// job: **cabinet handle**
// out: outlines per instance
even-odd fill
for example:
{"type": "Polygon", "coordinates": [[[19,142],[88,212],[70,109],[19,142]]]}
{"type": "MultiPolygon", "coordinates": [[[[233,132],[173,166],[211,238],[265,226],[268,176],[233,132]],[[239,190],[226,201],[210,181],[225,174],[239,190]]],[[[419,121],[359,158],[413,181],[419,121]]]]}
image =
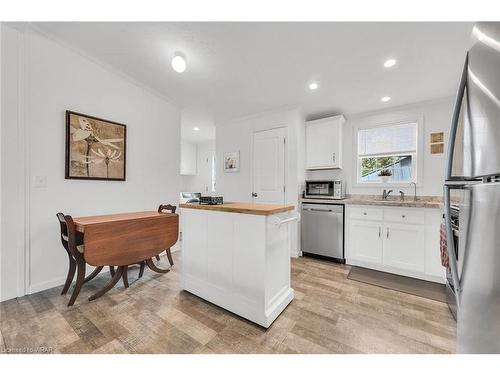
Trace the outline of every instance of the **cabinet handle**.
{"type": "Polygon", "coordinates": [[[389,228],[387,228],[386,235],[387,240],[389,237],[389,228]]]}
{"type": "Polygon", "coordinates": [[[337,162],[336,161],[336,155],[337,154],[333,153],[333,163],[337,162]]]}
{"type": "Polygon", "coordinates": [[[363,215],[366,216],[368,214],[365,212],[363,212],[363,215]]]}
{"type": "Polygon", "coordinates": [[[378,235],[380,239],[381,237],[381,228],[379,225],[379,230],[378,235]]]}
{"type": "Polygon", "coordinates": [[[407,215],[402,215],[403,220],[406,216],[407,215]]]}

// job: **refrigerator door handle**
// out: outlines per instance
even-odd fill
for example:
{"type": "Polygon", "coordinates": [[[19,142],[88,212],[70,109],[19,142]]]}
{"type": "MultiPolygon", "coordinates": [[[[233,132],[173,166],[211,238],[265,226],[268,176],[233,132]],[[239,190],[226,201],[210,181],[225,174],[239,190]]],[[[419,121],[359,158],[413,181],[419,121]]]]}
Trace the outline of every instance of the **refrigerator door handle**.
{"type": "Polygon", "coordinates": [[[446,169],[445,180],[449,180],[453,179],[452,172],[453,160],[453,156],[457,131],[461,108],[463,98],[467,84],[468,66],[468,53],[467,53],[463,69],[455,105],[452,120],[448,145],[446,165],[446,169]]]}
{"type": "Polygon", "coordinates": [[[452,227],[451,223],[450,200],[450,190],[454,187],[444,184],[444,206],[445,222],[447,245],[447,249],[449,260],[449,266],[451,271],[456,300],[457,308],[458,310],[460,307],[460,296],[461,290],[459,277],[458,272],[458,268],[456,256],[455,251],[455,246],[452,227]]]}

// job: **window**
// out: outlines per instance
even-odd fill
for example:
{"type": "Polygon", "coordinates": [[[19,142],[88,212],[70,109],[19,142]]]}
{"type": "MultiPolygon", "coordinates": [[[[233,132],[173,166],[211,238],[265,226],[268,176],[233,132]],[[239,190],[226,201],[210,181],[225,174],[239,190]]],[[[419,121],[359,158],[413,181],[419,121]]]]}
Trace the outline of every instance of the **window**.
{"type": "Polygon", "coordinates": [[[417,122],[411,122],[409,123],[403,123],[359,129],[357,135],[358,144],[357,151],[357,182],[362,184],[377,183],[403,183],[416,182],[417,144],[417,122]]]}

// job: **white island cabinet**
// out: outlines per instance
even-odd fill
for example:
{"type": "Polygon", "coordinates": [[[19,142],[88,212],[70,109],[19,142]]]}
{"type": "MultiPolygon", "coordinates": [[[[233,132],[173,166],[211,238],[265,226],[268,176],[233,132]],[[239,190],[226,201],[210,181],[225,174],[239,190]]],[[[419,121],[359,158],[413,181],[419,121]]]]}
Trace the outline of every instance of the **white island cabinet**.
{"type": "Polygon", "coordinates": [[[228,203],[223,205],[209,206],[190,204],[180,204],[183,231],[181,284],[183,289],[236,314],[267,328],[294,298],[294,292],[290,284],[290,247],[289,222],[296,220],[294,206],[241,203],[228,203]]]}

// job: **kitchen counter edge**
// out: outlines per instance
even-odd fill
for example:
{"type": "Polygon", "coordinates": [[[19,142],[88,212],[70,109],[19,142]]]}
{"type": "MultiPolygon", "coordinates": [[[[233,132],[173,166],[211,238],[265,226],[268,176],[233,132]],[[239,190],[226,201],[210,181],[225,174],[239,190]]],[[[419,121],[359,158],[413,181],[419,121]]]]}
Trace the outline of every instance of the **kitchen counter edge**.
{"type": "Polygon", "coordinates": [[[188,203],[180,203],[178,207],[192,209],[216,211],[237,213],[246,214],[260,215],[267,216],[294,210],[296,206],[292,205],[263,204],[242,203],[235,202],[230,202],[220,205],[204,205],[188,203]]]}

